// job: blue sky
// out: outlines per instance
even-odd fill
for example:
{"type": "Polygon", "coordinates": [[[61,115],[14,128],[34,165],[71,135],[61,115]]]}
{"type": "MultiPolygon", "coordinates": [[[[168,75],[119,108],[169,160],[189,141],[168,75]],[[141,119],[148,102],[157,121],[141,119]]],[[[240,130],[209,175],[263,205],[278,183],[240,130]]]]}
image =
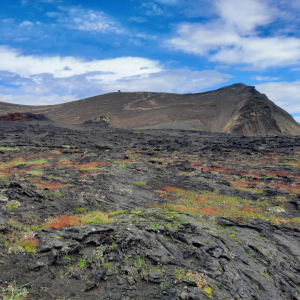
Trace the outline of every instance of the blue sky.
{"type": "Polygon", "coordinates": [[[153,0],[149,1],[131,0],[71,0],[10,0],[1,2],[0,21],[0,101],[32,105],[55,104],[115,91],[150,91],[184,93],[206,91],[239,82],[254,86],[271,100],[288,111],[300,123],[300,0],[153,0]]]}

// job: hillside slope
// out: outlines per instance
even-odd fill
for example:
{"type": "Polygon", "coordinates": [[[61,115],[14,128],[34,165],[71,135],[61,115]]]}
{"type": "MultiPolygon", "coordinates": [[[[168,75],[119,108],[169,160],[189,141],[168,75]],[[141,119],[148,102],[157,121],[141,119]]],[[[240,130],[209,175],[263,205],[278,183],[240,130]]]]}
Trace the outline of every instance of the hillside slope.
{"type": "Polygon", "coordinates": [[[49,106],[29,106],[17,105],[0,102],[0,115],[15,112],[23,112],[40,113],[57,122],[68,124],[80,124],[100,116],[110,117],[112,127],[132,129],[140,128],[169,129],[191,129],[251,136],[262,135],[300,135],[300,126],[288,113],[276,105],[252,86],[241,84],[235,84],[213,91],[194,94],[179,94],[144,92],[131,92],[111,93],[62,104],[49,106]]]}

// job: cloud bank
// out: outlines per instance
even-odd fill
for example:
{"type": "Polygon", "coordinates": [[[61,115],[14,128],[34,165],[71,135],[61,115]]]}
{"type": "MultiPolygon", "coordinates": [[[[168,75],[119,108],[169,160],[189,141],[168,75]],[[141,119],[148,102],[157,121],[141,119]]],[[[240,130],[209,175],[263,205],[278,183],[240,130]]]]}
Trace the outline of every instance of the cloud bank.
{"type": "Polygon", "coordinates": [[[113,59],[86,61],[74,57],[44,56],[29,56],[23,55],[16,50],[8,47],[0,47],[0,84],[1,90],[0,101],[35,105],[46,104],[56,104],[99,94],[116,91],[120,89],[124,91],[142,91],[175,92],[183,93],[190,92],[198,92],[229,80],[232,76],[220,72],[215,70],[207,71],[193,71],[189,69],[185,69],[169,70],[164,68],[159,61],[136,57],[122,57],[113,59]]]}
{"type": "MultiPolygon", "coordinates": [[[[257,90],[267,95],[269,99],[276,103],[280,107],[293,114],[300,114],[300,80],[292,82],[272,82],[260,84],[256,85],[257,90]]],[[[298,120],[299,122],[299,117],[298,120]]]]}
{"type": "Polygon", "coordinates": [[[182,23],[176,26],[175,36],[165,41],[165,45],[172,49],[182,51],[186,53],[207,57],[210,61],[229,64],[245,64],[265,68],[275,66],[286,66],[300,63],[300,39],[291,35],[287,32],[281,32],[280,28],[275,31],[271,32],[269,26],[279,18],[283,16],[276,7],[269,5],[267,1],[249,0],[245,1],[227,0],[217,0],[214,2],[217,15],[215,19],[205,23],[194,23],[188,22],[182,23]]]}

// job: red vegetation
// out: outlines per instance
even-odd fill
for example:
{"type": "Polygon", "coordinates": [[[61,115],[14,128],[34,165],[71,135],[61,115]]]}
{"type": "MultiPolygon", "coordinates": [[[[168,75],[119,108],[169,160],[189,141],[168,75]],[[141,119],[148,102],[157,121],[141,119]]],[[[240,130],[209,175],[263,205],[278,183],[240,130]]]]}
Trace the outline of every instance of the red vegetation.
{"type": "Polygon", "coordinates": [[[256,172],[252,172],[252,174],[251,175],[258,178],[261,176],[256,172]]]}
{"type": "Polygon", "coordinates": [[[186,167],[191,168],[201,168],[204,166],[200,164],[195,164],[193,165],[186,165],[186,167]]]}
{"type": "Polygon", "coordinates": [[[293,193],[300,193],[300,185],[295,185],[279,183],[272,183],[271,186],[275,188],[278,188],[286,192],[293,193]]]}
{"type": "Polygon", "coordinates": [[[57,229],[68,226],[74,226],[81,225],[81,222],[79,218],[70,216],[58,216],[60,217],[56,217],[56,219],[50,223],[46,224],[46,226],[52,229],[57,229]]]}
{"type": "Polygon", "coordinates": [[[167,191],[177,191],[178,189],[178,188],[170,186],[164,186],[164,188],[163,189],[167,191]]]}
{"type": "Polygon", "coordinates": [[[9,169],[1,170],[0,175],[4,176],[8,176],[14,173],[14,170],[11,168],[7,168],[9,169]]]}
{"type": "Polygon", "coordinates": [[[257,211],[253,208],[250,206],[243,206],[238,209],[241,211],[251,213],[257,213],[257,211]]]}
{"type": "Polygon", "coordinates": [[[0,117],[0,120],[3,121],[14,121],[23,120],[25,118],[24,115],[25,114],[17,113],[10,113],[12,114],[7,114],[0,117]]]}
{"type": "Polygon", "coordinates": [[[36,184],[42,189],[55,190],[57,189],[66,187],[66,185],[61,183],[43,183],[39,184],[36,184]]]}
{"type": "Polygon", "coordinates": [[[45,120],[47,119],[44,115],[40,114],[26,113],[11,113],[1,116],[0,119],[2,121],[16,121],[32,119],[35,120],[45,120]]]}
{"type": "Polygon", "coordinates": [[[98,173],[94,172],[87,172],[85,173],[79,174],[79,177],[83,177],[96,175],[98,173]]]}
{"type": "Polygon", "coordinates": [[[73,168],[78,170],[83,169],[91,169],[97,167],[99,165],[105,165],[108,163],[104,162],[90,162],[88,163],[76,165],[72,165],[73,168]]]}
{"type": "Polygon", "coordinates": [[[265,172],[270,176],[274,176],[272,177],[279,176],[288,176],[289,178],[290,174],[289,173],[281,171],[276,171],[274,172],[265,172]]]}
{"type": "Polygon", "coordinates": [[[205,207],[201,209],[200,208],[200,212],[203,214],[209,215],[213,215],[220,212],[221,210],[220,208],[216,207],[205,207]]]}
{"type": "Polygon", "coordinates": [[[213,167],[209,170],[214,171],[218,171],[223,173],[227,173],[238,174],[238,172],[228,169],[219,168],[215,167],[213,167]]]}
{"type": "Polygon", "coordinates": [[[21,243],[22,243],[26,244],[28,247],[35,248],[39,245],[39,240],[35,237],[23,237],[21,243]]]}
{"type": "Polygon", "coordinates": [[[249,173],[247,172],[241,172],[238,174],[243,175],[249,175],[249,173]]]}
{"type": "Polygon", "coordinates": [[[130,154],[137,153],[150,152],[148,151],[150,150],[129,150],[128,152],[127,150],[125,154],[132,153],[130,154]]]}
{"type": "Polygon", "coordinates": [[[200,196],[191,196],[191,199],[199,203],[203,203],[202,204],[207,202],[207,199],[204,198],[200,196]]]}

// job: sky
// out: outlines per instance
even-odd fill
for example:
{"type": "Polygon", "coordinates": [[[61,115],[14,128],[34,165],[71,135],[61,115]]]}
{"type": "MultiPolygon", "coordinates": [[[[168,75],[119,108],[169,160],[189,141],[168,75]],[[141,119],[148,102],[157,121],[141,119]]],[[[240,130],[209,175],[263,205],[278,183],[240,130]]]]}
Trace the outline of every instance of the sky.
{"type": "Polygon", "coordinates": [[[143,91],[185,93],[196,93],[215,89],[235,83],[242,83],[255,86],[257,90],[267,95],[269,99],[290,113],[300,123],[300,0],[147,0],[5,0],[1,2],[0,19],[0,101],[31,105],[51,105],[116,91],[143,91]]]}

